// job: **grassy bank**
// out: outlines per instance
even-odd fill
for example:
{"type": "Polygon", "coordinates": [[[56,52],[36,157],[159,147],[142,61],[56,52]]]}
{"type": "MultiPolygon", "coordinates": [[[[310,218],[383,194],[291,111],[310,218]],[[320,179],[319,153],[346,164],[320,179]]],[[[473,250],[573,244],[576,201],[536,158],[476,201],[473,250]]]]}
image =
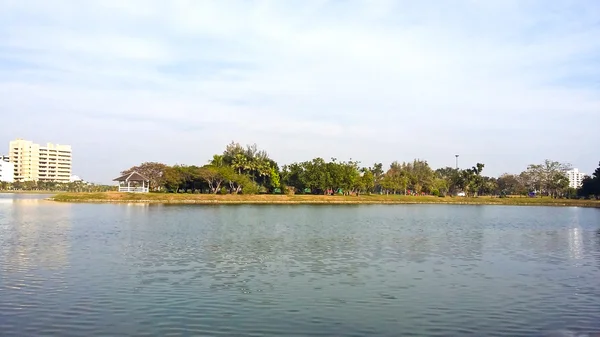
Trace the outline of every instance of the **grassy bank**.
{"type": "Polygon", "coordinates": [[[64,193],[62,192],[53,191],[47,190],[34,190],[28,191],[30,190],[0,190],[0,194],[51,194],[64,193]]]}
{"type": "Polygon", "coordinates": [[[454,197],[412,196],[390,195],[336,196],[308,195],[222,195],[196,194],[174,194],[152,193],[139,194],[133,193],[104,192],[102,193],[61,193],[54,196],[50,200],[62,202],[83,202],[100,203],[104,202],[115,203],[131,203],[135,202],[146,203],[200,204],[470,204],[493,205],[530,205],[600,207],[600,201],[541,198],[513,197],[509,198],[481,197],[476,198],[454,197]]]}

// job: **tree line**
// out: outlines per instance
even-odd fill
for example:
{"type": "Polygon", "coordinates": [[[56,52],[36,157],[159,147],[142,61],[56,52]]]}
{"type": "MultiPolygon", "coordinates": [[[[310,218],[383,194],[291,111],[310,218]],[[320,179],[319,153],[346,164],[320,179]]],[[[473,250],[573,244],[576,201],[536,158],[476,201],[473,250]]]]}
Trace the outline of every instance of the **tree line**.
{"type": "Polygon", "coordinates": [[[579,196],[587,198],[591,198],[600,199],[600,161],[599,166],[594,172],[591,176],[586,176],[582,182],[582,186],[579,190],[579,196]]]}
{"type": "Polygon", "coordinates": [[[379,194],[434,195],[438,196],[455,195],[475,196],[492,195],[502,197],[512,195],[524,196],[539,195],[557,198],[600,197],[600,167],[592,177],[585,177],[583,186],[578,190],[571,188],[565,172],[571,168],[570,164],[547,160],[540,164],[532,164],[519,174],[504,174],[497,178],[483,175],[484,163],[477,163],[471,167],[463,169],[448,167],[432,169],[426,160],[418,159],[407,162],[393,162],[386,170],[380,162],[370,166],[361,166],[359,161],[316,158],[310,160],[288,164],[281,167],[263,150],[258,149],[256,144],[244,146],[232,141],[221,154],[215,154],[205,165],[169,165],[157,162],[145,162],[120,172],[126,174],[136,171],[150,180],[150,190],[177,193],[250,194],[264,193],[331,194],[355,195],[375,193],[379,194]]]}
{"type": "Polygon", "coordinates": [[[15,182],[11,183],[5,182],[0,182],[0,191],[38,191],[61,192],[99,192],[116,191],[116,186],[92,184],[80,181],[66,183],[39,181],[24,181],[22,182],[15,182]]]}

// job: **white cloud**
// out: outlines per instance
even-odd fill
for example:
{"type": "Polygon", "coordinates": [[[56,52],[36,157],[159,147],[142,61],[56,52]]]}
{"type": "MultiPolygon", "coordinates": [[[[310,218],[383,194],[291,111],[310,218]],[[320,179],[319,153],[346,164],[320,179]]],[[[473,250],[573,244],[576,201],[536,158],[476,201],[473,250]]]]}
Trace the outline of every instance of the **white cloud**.
{"type": "MultiPolygon", "coordinates": [[[[599,75],[600,29],[594,20],[600,15],[600,7],[593,2],[583,5],[551,4],[541,1],[465,1],[454,3],[395,1],[308,1],[302,2],[248,1],[30,1],[7,1],[0,5],[0,108],[8,115],[8,138],[19,136],[41,141],[81,143],[81,157],[87,164],[76,174],[104,181],[114,173],[95,169],[96,153],[118,148],[132,154],[132,160],[146,160],[139,144],[155,149],[151,156],[167,162],[203,161],[230,141],[257,142],[283,162],[308,159],[304,156],[349,156],[366,162],[426,158],[436,165],[452,165],[454,151],[465,153],[465,162],[484,161],[489,174],[521,170],[525,164],[549,157],[570,162],[590,171],[598,158],[584,158],[594,145],[579,141],[578,135],[593,132],[600,123],[600,91],[594,79],[599,75]],[[71,125],[60,132],[45,130],[36,119],[53,114],[59,116],[51,123],[67,122],[71,125]],[[123,133],[123,124],[135,125],[123,133]]],[[[125,159],[113,157],[113,171],[130,164],[125,159]]]]}

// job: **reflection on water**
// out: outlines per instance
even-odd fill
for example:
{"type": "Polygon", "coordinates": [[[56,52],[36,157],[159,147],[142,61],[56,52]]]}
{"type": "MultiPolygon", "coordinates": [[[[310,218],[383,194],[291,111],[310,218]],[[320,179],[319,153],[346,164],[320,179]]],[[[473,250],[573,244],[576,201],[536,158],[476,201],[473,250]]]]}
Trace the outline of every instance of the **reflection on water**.
{"type": "Polygon", "coordinates": [[[34,202],[15,201],[0,205],[0,331],[9,335],[68,334],[82,336],[105,335],[247,335],[396,336],[400,334],[439,336],[457,335],[496,336],[537,336],[548,331],[590,332],[599,329],[600,293],[596,282],[600,275],[600,218],[598,210],[573,208],[420,205],[398,206],[200,206],[127,204],[123,205],[55,204],[39,200],[34,202]]]}
{"type": "Polygon", "coordinates": [[[11,201],[10,208],[0,208],[0,243],[2,257],[6,262],[1,266],[8,268],[6,272],[40,268],[49,269],[65,268],[68,263],[68,254],[70,242],[69,236],[71,225],[70,220],[71,204],[56,204],[40,199],[26,199],[22,197],[18,199],[2,199],[11,201]]]}
{"type": "Polygon", "coordinates": [[[578,227],[575,227],[568,230],[569,236],[569,245],[570,257],[573,259],[581,259],[583,256],[583,238],[582,229],[578,227]]]}
{"type": "Polygon", "coordinates": [[[568,229],[570,257],[573,259],[579,260],[583,258],[583,230],[580,225],[579,221],[579,213],[576,208],[568,208],[572,213],[572,219],[570,224],[570,228],[568,229]]]}

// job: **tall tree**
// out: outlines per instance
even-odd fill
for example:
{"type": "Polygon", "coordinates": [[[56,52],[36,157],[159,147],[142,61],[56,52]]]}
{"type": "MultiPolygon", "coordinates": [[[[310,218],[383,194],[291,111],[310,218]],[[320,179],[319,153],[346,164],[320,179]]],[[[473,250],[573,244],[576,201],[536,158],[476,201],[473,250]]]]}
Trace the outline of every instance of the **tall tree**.
{"type": "Polygon", "coordinates": [[[369,194],[372,193],[375,187],[375,177],[372,171],[368,169],[363,169],[361,173],[361,175],[359,179],[359,190],[369,194]]]}
{"type": "Polygon", "coordinates": [[[384,175],[383,164],[381,163],[376,163],[373,165],[374,166],[369,168],[369,170],[372,174],[374,179],[374,186],[373,188],[375,192],[381,192],[381,181],[384,175]]]}
{"type": "Polygon", "coordinates": [[[563,163],[547,159],[541,164],[532,164],[528,166],[527,170],[530,183],[536,190],[543,194],[550,196],[555,196],[560,191],[556,188],[563,185],[560,180],[563,180],[565,174],[571,167],[571,165],[567,163],[563,163]]]}
{"type": "Polygon", "coordinates": [[[454,195],[461,189],[461,183],[460,170],[452,167],[443,167],[445,168],[440,168],[435,171],[436,178],[441,179],[445,181],[445,186],[447,189],[447,193],[454,195]]]}
{"type": "Polygon", "coordinates": [[[146,177],[149,181],[149,185],[150,190],[157,190],[164,185],[163,177],[165,169],[167,168],[167,165],[162,163],[156,162],[145,162],[137,166],[134,166],[126,170],[121,172],[122,175],[128,174],[135,171],[146,177]]]}
{"type": "Polygon", "coordinates": [[[226,166],[220,167],[216,167],[211,165],[207,165],[199,169],[199,176],[206,181],[209,187],[210,191],[214,194],[218,193],[220,190],[222,185],[225,180],[223,173],[224,170],[228,170],[226,166]]]}
{"type": "Polygon", "coordinates": [[[497,181],[498,188],[500,193],[506,195],[518,195],[524,193],[524,186],[518,176],[511,174],[505,173],[498,178],[497,181]]]}
{"type": "Polygon", "coordinates": [[[600,199],[600,162],[598,167],[591,176],[587,176],[583,179],[582,184],[578,191],[578,195],[587,198],[594,197],[592,198],[600,199]]]}

